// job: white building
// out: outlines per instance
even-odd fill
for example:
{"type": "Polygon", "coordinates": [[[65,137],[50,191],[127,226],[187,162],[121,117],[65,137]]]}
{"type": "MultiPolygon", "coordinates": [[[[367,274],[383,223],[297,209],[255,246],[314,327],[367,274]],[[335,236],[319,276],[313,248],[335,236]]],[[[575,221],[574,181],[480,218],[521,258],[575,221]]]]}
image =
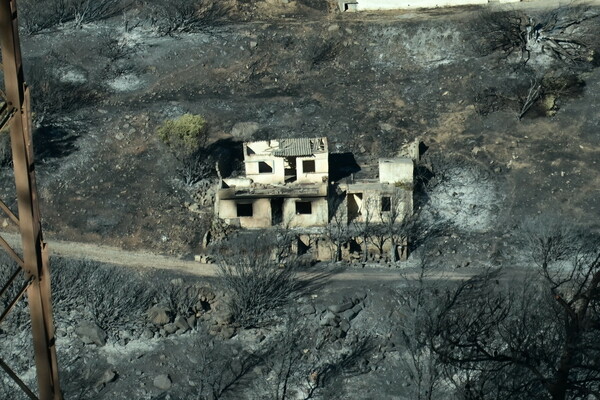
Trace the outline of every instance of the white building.
{"type": "Polygon", "coordinates": [[[431,8],[466,5],[482,5],[490,3],[507,3],[518,2],[521,0],[339,0],[339,7],[341,11],[353,11],[376,10],[410,9],[417,8],[431,8]]]}

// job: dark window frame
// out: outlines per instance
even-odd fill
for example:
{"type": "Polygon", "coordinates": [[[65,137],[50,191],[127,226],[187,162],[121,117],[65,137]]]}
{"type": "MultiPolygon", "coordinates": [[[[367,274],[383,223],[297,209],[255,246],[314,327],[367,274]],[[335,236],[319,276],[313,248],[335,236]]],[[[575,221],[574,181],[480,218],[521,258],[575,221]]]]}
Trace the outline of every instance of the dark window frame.
{"type": "Polygon", "coordinates": [[[273,164],[266,161],[258,161],[258,173],[261,174],[273,174],[274,172],[274,166],[273,164]]]}
{"type": "Polygon", "coordinates": [[[236,203],[236,214],[238,218],[243,217],[253,217],[253,203],[236,203]]]}
{"type": "Polygon", "coordinates": [[[382,196],[381,199],[381,211],[383,212],[387,212],[391,211],[392,207],[392,200],[390,196],[382,196]]]}
{"type": "Polygon", "coordinates": [[[316,171],[316,165],[315,160],[303,160],[302,163],[303,172],[306,173],[315,173],[316,171]],[[308,168],[307,169],[307,164],[310,167],[308,168]]]}
{"type": "Polygon", "coordinates": [[[312,213],[312,203],[311,201],[307,201],[297,200],[295,203],[296,210],[296,214],[299,215],[311,215],[312,213]]]}

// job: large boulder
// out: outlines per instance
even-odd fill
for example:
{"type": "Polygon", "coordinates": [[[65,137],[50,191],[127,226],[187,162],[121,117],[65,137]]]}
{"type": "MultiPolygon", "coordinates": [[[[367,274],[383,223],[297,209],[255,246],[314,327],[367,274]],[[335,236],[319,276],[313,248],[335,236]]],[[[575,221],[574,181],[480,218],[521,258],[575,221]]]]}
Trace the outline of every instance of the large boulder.
{"type": "Polygon", "coordinates": [[[115,371],[111,369],[107,369],[102,375],[96,384],[96,388],[100,389],[104,387],[107,384],[116,380],[118,376],[118,375],[115,371]]]}
{"type": "Polygon", "coordinates": [[[157,388],[163,390],[167,390],[171,388],[172,384],[171,378],[166,374],[162,374],[157,376],[156,376],[153,381],[153,385],[157,388]]]}
{"type": "Polygon", "coordinates": [[[311,304],[304,304],[300,306],[298,310],[301,315],[310,315],[315,313],[316,311],[315,307],[311,304]]]}
{"type": "Polygon", "coordinates": [[[185,318],[181,316],[177,316],[175,319],[174,323],[178,330],[182,331],[180,332],[185,332],[189,330],[190,328],[190,326],[185,318]]]}
{"type": "Polygon", "coordinates": [[[83,321],[75,330],[75,332],[85,344],[95,344],[99,346],[103,346],[106,344],[107,334],[98,325],[93,322],[87,321],[83,321]]]}
{"type": "Polygon", "coordinates": [[[231,130],[231,134],[234,138],[242,140],[250,140],[254,134],[260,129],[260,125],[255,122],[238,122],[233,126],[231,130]]]}
{"type": "Polygon", "coordinates": [[[330,311],[326,311],[321,317],[319,323],[322,326],[337,326],[338,324],[338,318],[334,313],[330,311]]]}
{"type": "Polygon", "coordinates": [[[170,322],[171,318],[171,311],[168,306],[161,305],[157,305],[150,308],[147,313],[148,319],[153,324],[162,326],[170,322]]]}
{"type": "Polygon", "coordinates": [[[340,304],[330,305],[328,308],[331,312],[336,313],[340,313],[352,308],[354,306],[353,302],[349,301],[340,304]]]}

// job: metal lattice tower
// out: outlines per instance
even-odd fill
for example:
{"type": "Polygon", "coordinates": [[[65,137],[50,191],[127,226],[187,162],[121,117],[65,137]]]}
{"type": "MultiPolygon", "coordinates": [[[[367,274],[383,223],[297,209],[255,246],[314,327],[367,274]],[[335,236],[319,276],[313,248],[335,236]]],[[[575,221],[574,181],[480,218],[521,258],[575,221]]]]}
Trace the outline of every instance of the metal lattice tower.
{"type": "Polygon", "coordinates": [[[33,159],[29,90],[24,82],[17,19],[16,0],[0,0],[0,35],[2,62],[1,68],[4,80],[4,91],[0,91],[0,129],[9,126],[18,209],[16,214],[0,198],[0,208],[18,228],[22,243],[22,255],[18,254],[4,239],[0,237],[0,244],[17,265],[8,282],[1,282],[0,296],[8,296],[9,289],[15,284],[18,288],[17,295],[9,300],[8,307],[4,310],[0,310],[0,324],[26,293],[29,307],[38,386],[38,396],[18,377],[4,360],[0,359],[0,366],[31,399],[50,400],[58,400],[62,399],[59,383],[50,291],[50,275],[48,259],[48,248],[43,241],[33,159]]]}

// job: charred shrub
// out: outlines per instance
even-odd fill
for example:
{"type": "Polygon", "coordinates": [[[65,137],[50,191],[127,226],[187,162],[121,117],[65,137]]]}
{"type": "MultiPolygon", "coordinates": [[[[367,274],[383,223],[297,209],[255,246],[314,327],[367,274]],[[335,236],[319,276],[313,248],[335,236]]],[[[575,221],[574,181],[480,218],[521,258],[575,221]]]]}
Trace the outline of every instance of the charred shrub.
{"type": "Polygon", "coordinates": [[[188,155],[185,155],[179,159],[180,163],[177,171],[180,179],[185,185],[190,186],[194,185],[203,179],[210,178],[215,176],[215,164],[216,162],[214,158],[211,154],[207,154],[202,148],[188,155]]]}
{"type": "Polygon", "coordinates": [[[129,0],[20,0],[18,6],[24,31],[28,34],[37,34],[66,22],[74,22],[78,27],[82,24],[98,21],[118,15],[128,8],[131,3],[129,0]]]}
{"type": "Polygon", "coordinates": [[[158,285],[157,288],[159,302],[168,306],[170,310],[181,316],[188,316],[193,314],[195,306],[198,304],[202,291],[200,287],[181,284],[176,284],[167,281],[163,281],[163,284],[158,285]]]}
{"type": "Polygon", "coordinates": [[[582,95],[585,86],[585,82],[580,75],[569,70],[555,70],[541,75],[528,68],[522,68],[514,79],[506,79],[500,84],[475,91],[473,99],[476,111],[479,115],[486,115],[503,110],[515,110],[519,119],[528,116],[552,116],[566,100],[582,95]]]}
{"type": "Polygon", "coordinates": [[[276,261],[278,248],[271,235],[263,234],[258,238],[254,235],[240,235],[215,249],[213,253],[218,261],[218,270],[224,289],[229,295],[228,306],[235,322],[244,327],[255,327],[267,323],[269,312],[281,306],[289,301],[299,288],[296,276],[298,264],[294,259],[282,265],[276,261]]]}
{"type": "Polygon", "coordinates": [[[308,52],[309,60],[311,67],[315,68],[327,63],[334,61],[337,57],[341,49],[340,42],[335,40],[326,40],[326,41],[314,43],[309,46],[308,52]]]}
{"type": "Polygon", "coordinates": [[[70,129],[66,129],[60,126],[46,125],[33,130],[33,141],[36,160],[43,162],[54,159],[65,157],[77,150],[77,146],[76,143],[79,137],[70,129]]]}
{"type": "Polygon", "coordinates": [[[189,32],[196,32],[209,29],[214,26],[221,25],[225,20],[229,12],[229,7],[224,1],[208,0],[175,0],[167,2],[159,0],[152,0],[150,3],[150,12],[152,22],[158,32],[164,35],[171,35],[176,33],[189,32]]]}
{"type": "Polygon", "coordinates": [[[314,9],[318,11],[325,12],[329,11],[330,3],[329,1],[323,0],[300,0],[299,3],[307,7],[314,9]]]}
{"type": "Polygon", "coordinates": [[[58,121],[64,114],[69,113],[93,103],[103,96],[100,91],[92,87],[87,83],[81,83],[62,80],[56,68],[51,68],[51,66],[56,66],[58,62],[51,54],[50,56],[35,60],[27,64],[29,67],[25,75],[32,94],[31,98],[34,115],[34,122],[38,125],[51,124],[58,121]]]}
{"type": "Polygon", "coordinates": [[[138,274],[128,270],[91,261],[72,261],[58,258],[53,260],[52,268],[53,272],[51,276],[55,317],[58,321],[73,322],[68,319],[76,319],[85,318],[93,321],[111,337],[115,338],[120,330],[138,328],[144,320],[145,313],[152,304],[156,295],[138,274]]]}
{"type": "Polygon", "coordinates": [[[67,0],[21,0],[18,4],[19,15],[22,28],[26,34],[36,34],[53,27],[63,22],[67,19],[67,0]]]}
{"type": "Polygon", "coordinates": [[[130,57],[132,55],[137,51],[136,46],[130,45],[126,39],[117,37],[113,30],[102,32],[97,42],[97,50],[99,54],[105,57],[112,62],[130,57]]]}
{"type": "Polygon", "coordinates": [[[69,0],[69,18],[75,21],[76,25],[93,22],[109,18],[118,15],[128,7],[130,3],[128,0],[69,0]]]}
{"type": "Polygon", "coordinates": [[[545,92],[569,97],[575,97],[583,94],[583,92],[585,85],[585,81],[578,75],[571,73],[555,74],[557,73],[549,73],[544,76],[542,83],[545,89],[545,92]]]}
{"type": "Polygon", "coordinates": [[[470,28],[475,39],[472,43],[474,51],[479,55],[486,56],[499,51],[506,57],[515,52],[524,52],[526,47],[527,41],[526,35],[524,29],[527,19],[525,15],[514,11],[502,11],[498,12],[488,11],[480,13],[479,17],[472,21],[470,28]],[[485,31],[484,35],[480,34],[485,31]]]}
{"type": "Polygon", "coordinates": [[[92,316],[95,322],[111,336],[116,334],[119,330],[135,328],[143,318],[146,311],[152,303],[154,296],[143,283],[140,279],[132,278],[130,272],[116,267],[97,268],[89,277],[88,292],[87,298],[90,305],[92,316]]]}
{"type": "Polygon", "coordinates": [[[474,103],[476,112],[480,115],[484,116],[501,110],[507,108],[509,102],[507,98],[494,87],[490,87],[485,89],[478,93],[474,96],[474,103]]]}
{"type": "Polygon", "coordinates": [[[212,181],[219,176],[224,177],[228,177],[235,176],[243,171],[243,156],[240,142],[235,142],[229,139],[224,140],[222,139],[213,143],[206,147],[201,148],[188,155],[183,156],[179,161],[178,174],[183,183],[187,185],[192,186],[203,180],[207,180],[212,181]]]}
{"type": "MultiPolygon", "coordinates": [[[[199,330],[191,347],[197,360],[196,378],[200,381],[197,386],[191,388],[191,393],[185,398],[210,399],[217,399],[226,398],[228,393],[235,393],[236,385],[246,383],[246,376],[260,361],[259,357],[243,350],[236,346],[232,346],[218,340],[205,331],[199,330]]],[[[238,398],[241,393],[237,392],[238,398]]]]}

